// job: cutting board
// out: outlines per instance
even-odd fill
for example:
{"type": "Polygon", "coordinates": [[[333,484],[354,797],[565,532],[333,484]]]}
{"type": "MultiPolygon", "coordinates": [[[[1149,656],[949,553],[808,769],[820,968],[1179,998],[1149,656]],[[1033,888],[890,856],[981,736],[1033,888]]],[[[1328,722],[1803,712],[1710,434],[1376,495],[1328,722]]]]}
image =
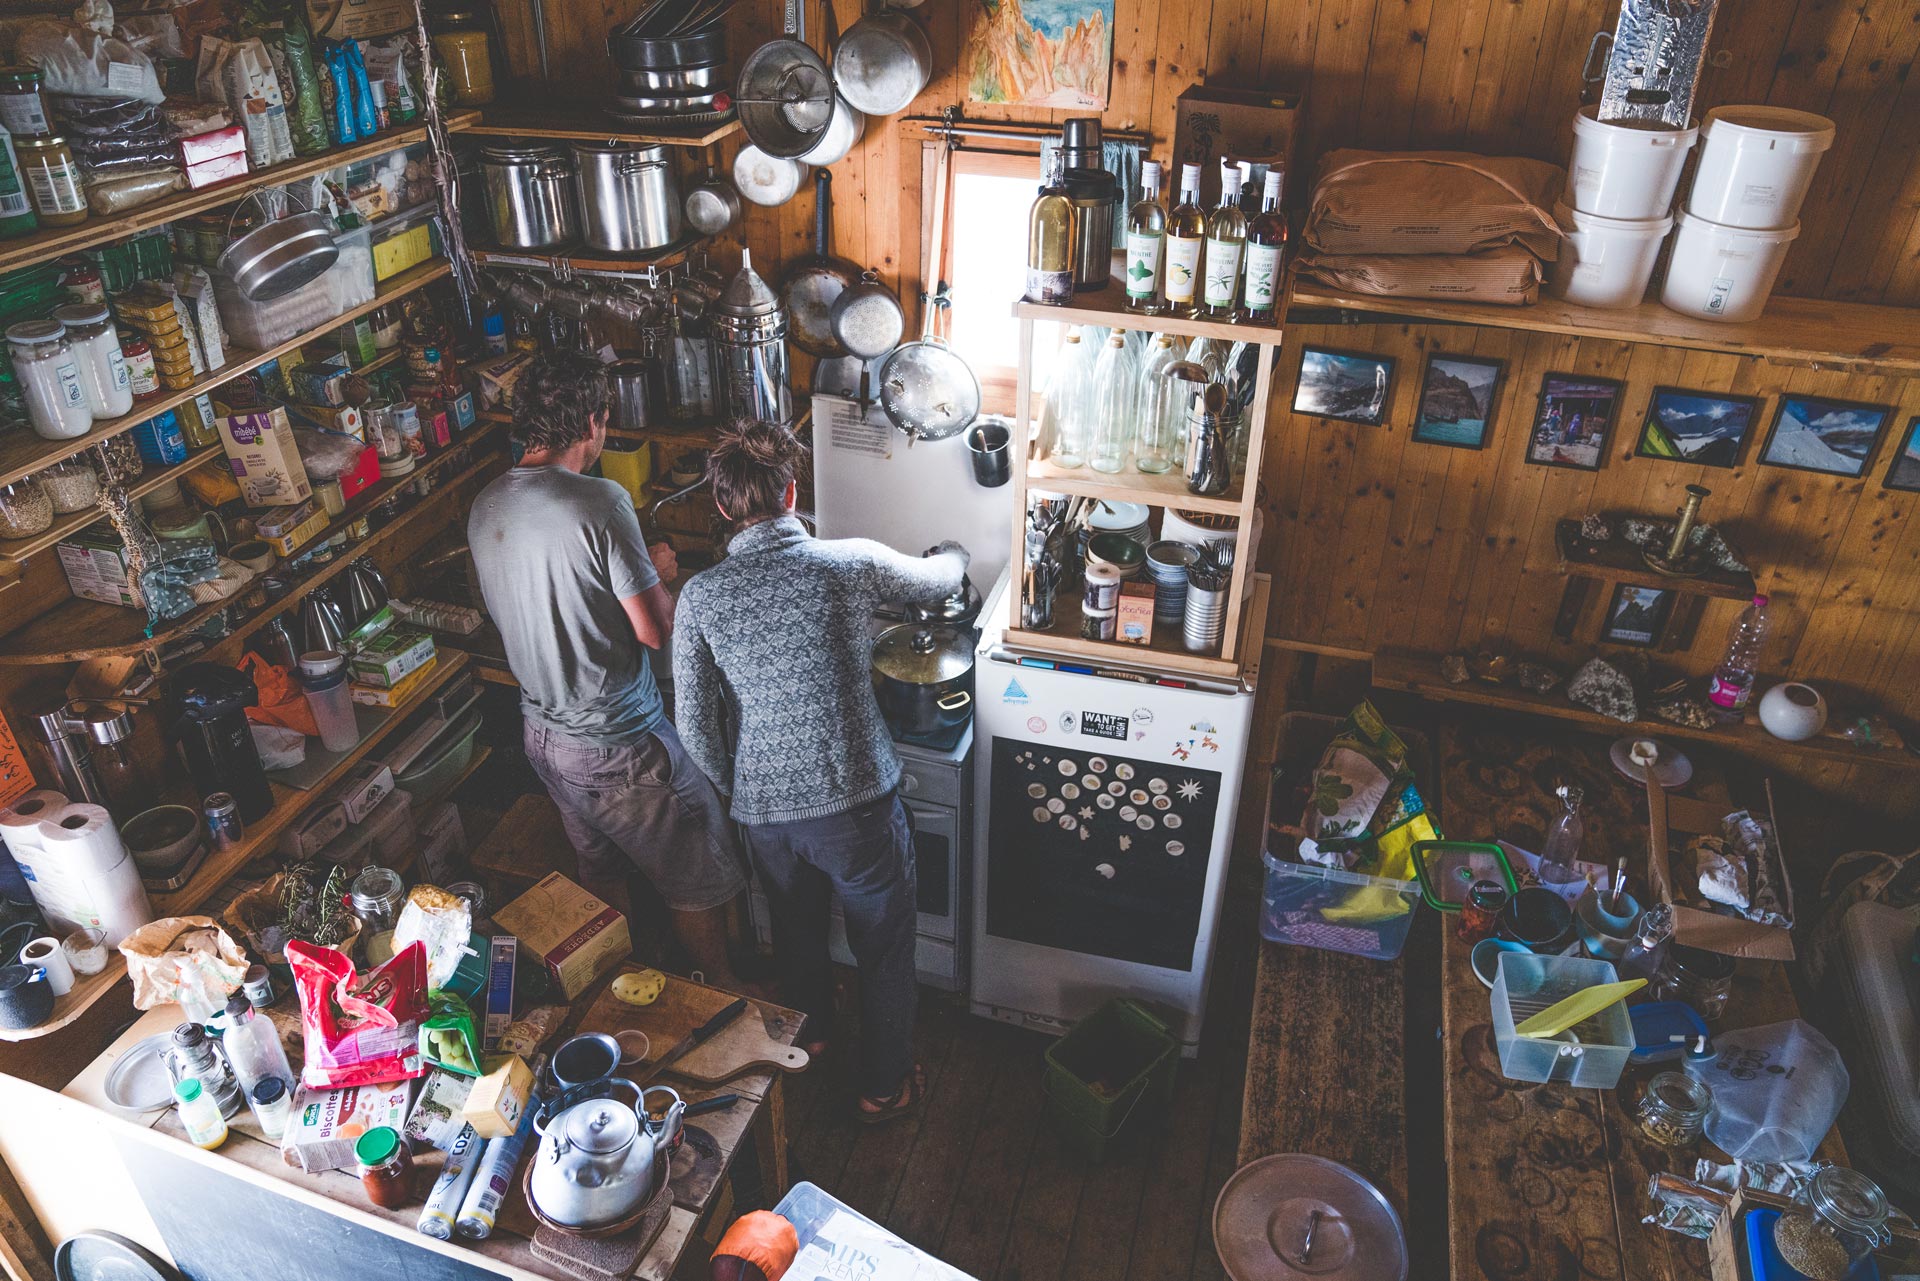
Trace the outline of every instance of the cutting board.
{"type": "MultiPolygon", "coordinates": [[[[717,1085],[756,1071],[799,1072],[808,1065],[807,1053],[792,1044],[804,1019],[799,1013],[766,1003],[751,1002],[749,1008],[718,1034],[666,1069],[661,1077],[717,1085]]],[[[738,999],[734,994],[670,976],[664,991],[651,1006],[632,1006],[615,997],[609,988],[600,995],[581,1022],[578,1031],[614,1034],[629,1028],[643,1032],[649,1040],[648,1058],[621,1073],[639,1080],[685,1036],[738,999]]],[[[759,1095],[751,1086],[742,1085],[741,1092],[759,1095]]]]}

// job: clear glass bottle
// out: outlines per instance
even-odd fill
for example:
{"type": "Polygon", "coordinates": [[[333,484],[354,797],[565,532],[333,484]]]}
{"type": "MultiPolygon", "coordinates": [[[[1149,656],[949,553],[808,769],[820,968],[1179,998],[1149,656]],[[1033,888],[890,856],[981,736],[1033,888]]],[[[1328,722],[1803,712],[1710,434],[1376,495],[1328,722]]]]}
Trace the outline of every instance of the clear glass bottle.
{"type": "Polygon", "coordinates": [[[173,1095],[187,1139],[199,1147],[210,1150],[220,1147],[228,1137],[228,1128],[219,1106],[207,1095],[199,1079],[190,1077],[176,1083],[173,1088],[173,1095]]]}
{"type": "Polygon", "coordinates": [[[1202,304],[1198,314],[1214,319],[1231,319],[1235,313],[1241,257],[1248,223],[1239,205],[1241,173],[1237,167],[1223,167],[1221,199],[1207,219],[1204,282],[1202,304]]]}
{"type": "Polygon", "coordinates": [[[1242,296],[1245,319],[1253,322],[1271,324],[1274,319],[1284,274],[1288,227],[1281,205],[1284,192],[1284,171],[1277,165],[1268,170],[1264,180],[1260,212],[1249,222],[1246,233],[1244,282],[1242,296]]]}
{"type": "Polygon", "coordinates": [[[1161,266],[1167,225],[1167,214],[1160,200],[1162,166],[1157,162],[1147,160],[1142,167],[1142,198],[1131,206],[1128,213],[1125,277],[1127,309],[1140,313],[1155,313],[1161,310],[1160,289],[1161,266]]]}
{"type": "Polygon", "coordinates": [[[1175,466],[1179,438],[1168,422],[1165,411],[1166,384],[1162,376],[1167,367],[1180,360],[1180,349],[1173,335],[1161,334],[1156,336],[1135,380],[1136,470],[1146,474],[1164,474],[1175,466]]]}
{"type": "Polygon", "coordinates": [[[1564,812],[1556,818],[1550,828],[1539,861],[1538,878],[1544,886],[1555,887],[1571,884],[1584,878],[1575,864],[1580,852],[1584,828],[1579,808],[1583,798],[1583,791],[1577,786],[1562,784],[1555,790],[1564,805],[1564,812]]]}
{"type": "Polygon", "coordinates": [[[258,1013],[243,992],[236,992],[229,999],[225,1008],[227,1029],[222,1039],[223,1047],[236,1076],[251,1103],[255,1087],[266,1080],[280,1080],[291,1090],[296,1078],[274,1022],[258,1013]]]}
{"type": "Polygon", "coordinates": [[[1074,209],[1064,181],[1064,154],[1056,150],[1048,156],[1043,183],[1030,210],[1027,254],[1026,297],[1029,301],[1057,305],[1068,305],[1073,299],[1074,234],[1074,209]]]}
{"type": "Polygon", "coordinates": [[[1088,464],[1096,471],[1113,475],[1124,469],[1133,445],[1135,430],[1135,367],[1127,350],[1125,332],[1116,330],[1110,336],[1093,368],[1092,440],[1088,464]]]}
{"type": "Polygon", "coordinates": [[[1205,212],[1199,206],[1201,167],[1195,164],[1182,165],[1179,201],[1168,214],[1165,233],[1165,268],[1164,299],[1168,310],[1182,311],[1191,310],[1195,304],[1202,265],[1202,254],[1207,232],[1205,212]]]}
{"type": "Polygon", "coordinates": [[[1041,426],[1041,439],[1053,465],[1064,468],[1076,468],[1084,465],[1090,444],[1089,416],[1090,376],[1089,359],[1079,331],[1070,332],[1054,363],[1044,395],[1041,426]]]}

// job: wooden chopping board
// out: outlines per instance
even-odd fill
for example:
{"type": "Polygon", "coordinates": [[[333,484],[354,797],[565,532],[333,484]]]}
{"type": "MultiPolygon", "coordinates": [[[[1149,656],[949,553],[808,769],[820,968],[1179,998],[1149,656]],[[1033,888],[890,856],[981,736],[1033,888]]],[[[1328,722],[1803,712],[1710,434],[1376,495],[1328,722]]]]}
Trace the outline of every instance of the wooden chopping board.
{"type": "MultiPolygon", "coordinates": [[[[750,1002],[750,1008],[715,1036],[666,1069],[661,1077],[717,1085],[756,1071],[799,1072],[808,1065],[808,1054],[793,1044],[804,1018],[797,1012],[766,1003],[750,1002]]],[[[622,1075],[640,1079],[684,1037],[739,998],[733,994],[669,975],[665,990],[651,1006],[631,1006],[605,989],[581,1021],[578,1031],[614,1034],[626,1029],[639,1029],[649,1040],[648,1058],[623,1070],[622,1075]]]]}

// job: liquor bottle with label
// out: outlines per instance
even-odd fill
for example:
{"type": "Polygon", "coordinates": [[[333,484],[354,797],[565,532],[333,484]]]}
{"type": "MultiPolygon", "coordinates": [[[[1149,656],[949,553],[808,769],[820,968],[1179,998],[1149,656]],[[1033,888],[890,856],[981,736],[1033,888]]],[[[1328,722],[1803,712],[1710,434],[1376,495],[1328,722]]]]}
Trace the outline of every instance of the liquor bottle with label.
{"type": "Polygon", "coordinates": [[[1276,165],[1268,170],[1264,182],[1261,212],[1249,223],[1246,236],[1243,299],[1246,319],[1253,322],[1271,324],[1275,316],[1278,292],[1284,274],[1288,227],[1281,205],[1284,183],[1284,171],[1276,165]]]}
{"type": "Polygon", "coordinates": [[[1239,206],[1241,173],[1237,167],[1223,167],[1220,203],[1208,217],[1206,253],[1202,306],[1198,314],[1215,319],[1230,319],[1235,313],[1238,290],[1240,261],[1246,236],[1247,221],[1239,206]]]}
{"type": "Polygon", "coordinates": [[[1168,215],[1165,239],[1165,300],[1169,310],[1191,311],[1195,305],[1201,266],[1201,257],[1206,234],[1206,216],[1199,203],[1201,166],[1193,164],[1182,165],[1179,201],[1168,215]]]}
{"type": "Polygon", "coordinates": [[[1030,212],[1026,281],[1026,298],[1032,302],[1056,305],[1068,305],[1073,299],[1074,211],[1064,181],[1064,157],[1057,149],[1048,159],[1044,181],[1030,212]]]}
{"type": "Polygon", "coordinates": [[[1160,202],[1161,165],[1149,160],[1142,165],[1142,198],[1129,209],[1126,242],[1125,286],[1127,308],[1134,312],[1153,313],[1163,309],[1159,296],[1162,252],[1166,233],[1167,215],[1160,202]]]}

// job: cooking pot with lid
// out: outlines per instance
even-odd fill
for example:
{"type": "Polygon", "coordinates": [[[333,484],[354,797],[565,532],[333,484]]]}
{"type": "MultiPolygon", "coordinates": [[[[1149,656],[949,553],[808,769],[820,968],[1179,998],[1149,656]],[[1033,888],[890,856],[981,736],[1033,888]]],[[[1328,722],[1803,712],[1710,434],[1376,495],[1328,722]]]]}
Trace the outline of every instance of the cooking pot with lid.
{"type": "Polygon", "coordinates": [[[896,733],[911,736],[927,736],[963,722],[971,715],[974,683],[974,636],[967,628],[941,623],[907,623],[887,629],[874,643],[871,662],[876,697],[884,718],[896,733]]]}
{"type": "Polygon", "coordinates": [[[538,249],[559,246],[575,239],[579,231],[579,215],[574,186],[574,164],[558,146],[506,144],[484,147],[480,155],[490,221],[498,244],[506,248],[538,249]]]}
{"type": "Polygon", "coordinates": [[[591,248],[614,253],[641,252],[665,247],[680,236],[682,217],[678,184],[665,146],[632,144],[615,141],[572,143],[584,241],[591,248]]]}
{"type": "Polygon", "coordinates": [[[964,628],[972,627],[983,607],[982,594],[964,573],[959,589],[950,596],[930,604],[906,606],[905,612],[910,621],[943,624],[964,628]]]}

